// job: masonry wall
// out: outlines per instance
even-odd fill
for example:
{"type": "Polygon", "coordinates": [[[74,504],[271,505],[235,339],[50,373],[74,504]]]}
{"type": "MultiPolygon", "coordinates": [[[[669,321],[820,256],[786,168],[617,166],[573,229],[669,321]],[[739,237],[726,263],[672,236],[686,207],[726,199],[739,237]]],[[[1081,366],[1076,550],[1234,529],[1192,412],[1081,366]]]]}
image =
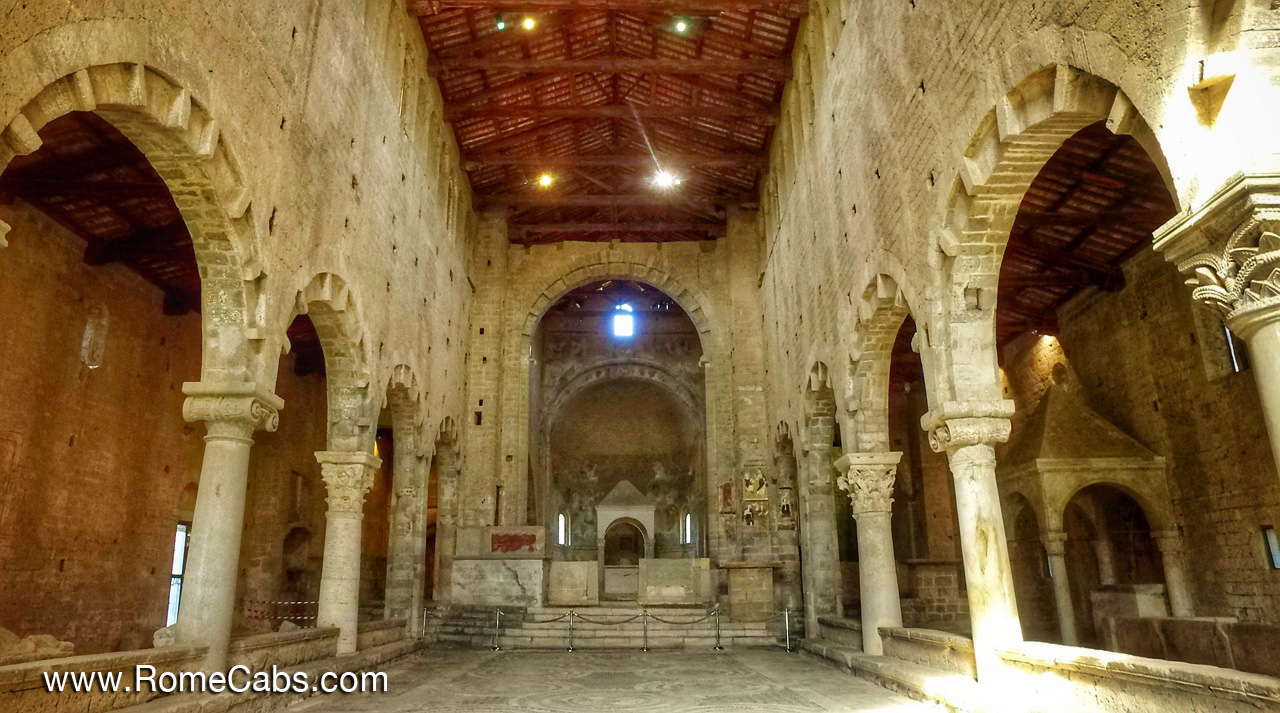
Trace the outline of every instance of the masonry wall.
{"type": "MultiPolygon", "coordinates": [[[[164,626],[176,524],[190,519],[203,451],[203,427],[182,422],[181,382],[198,378],[199,315],[163,316],[162,292],[123,266],[88,267],[81,260],[85,243],[27,204],[0,206],[0,217],[20,231],[0,262],[0,332],[10,337],[0,341],[0,390],[7,406],[0,414],[0,597],[0,625],[20,635],[49,634],[74,643],[78,654],[149,647],[153,631],[164,626]],[[91,369],[82,359],[86,323],[92,319],[106,327],[99,365],[91,369]],[[92,317],[105,309],[105,323],[92,317]]],[[[249,481],[237,613],[238,634],[275,628],[284,615],[314,616],[314,605],[287,608],[270,602],[317,599],[324,539],[325,489],[314,454],[325,446],[325,380],[323,375],[296,376],[288,355],[276,391],[288,404],[278,432],[256,434],[249,481]],[[309,534],[302,574],[289,579],[285,539],[298,528],[309,534]]],[[[381,471],[366,502],[362,590],[364,602],[380,603],[385,578],[389,489],[381,471]]]]}
{"type": "MultiPolygon", "coordinates": [[[[1202,205],[1233,172],[1275,167],[1276,139],[1253,120],[1259,107],[1275,101],[1275,67],[1265,35],[1280,22],[1274,10],[1261,3],[1219,4],[975,2],[856,3],[832,0],[815,2],[804,24],[795,57],[796,80],[790,83],[760,194],[765,248],[759,285],[764,312],[766,382],[770,422],[802,423],[804,380],[818,361],[828,366],[842,422],[859,407],[850,373],[864,352],[865,292],[879,274],[890,276],[901,289],[912,315],[920,325],[931,409],[943,401],[998,397],[993,338],[987,331],[996,274],[1004,236],[981,234],[982,242],[957,252],[955,244],[971,237],[953,232],[974,191],[1009,192],[1000,182],[977,186],[990,158],[984,135],[998,141],[1022,131],[1023,101],[1070,105],[1070,87],[1040,98],[1013,92],[1020,82],[1045,67],[1068,66],[1116,85],[1150,128],[1180,207],[1202,205]],[[1212,124],[1197,115],[1187,89],[1231,58],[1232,90],[1212,124]]],[[[1181,499],[1202,511],[1196,518],[1227,521],[1228,525],[1187,525],[1189,538],[1206,543],[1191,554],[1192,570],[1213,556],[1242,573],[1260,554],[1244,535],[1260,516],[1242,494],[1268,478],[1266,466],[1238,478],[1230,465],[1196,481],[1189,472],[1181,499]]],[[[1252,452],[1264,441],[1254,410],[1240,406],[1231,414],[1217,405],[1199,407],[1230,425],[1208,430],[1208,417],[1182,410],[1180,423],[1164,435],[1183,462],[1201,462],[1239,445],[1241,462],[1266,463],[1252,452]],[[1205,456],[1186,453],[1204,435],[1205,456]],[[1223,434],[1239,423],[1240,442],[1223,434]]],[[[1258,617],[1265,607],[1255,592],[1268,587],[1253,570],[1216,599],[1220,606],[1258,617]]],[[[1029,165],[1047,159],[1053,148],[1028,142],[1014,161],[1029,165]]],[[[1187,310],[1188,294],[1170,292],[1160,309],[1187,310]]],[[[1188,380],[1187,398],[1197,403],[1202,389],[1224,389],[1188,380]]],[[[1174,388],[1167,375],[1153,380],[1166,401],[1174,388]]],[[[1210,567],[1196,575],[1208,583],[1210,567]]],[[[1221,404],[1242,402],[1227,395],[1221,404]]],[[[992,223],[1012,216],[990,215],[992,223]]]]}
{"type": "Polygon", "coordinates": [[[199,477],[203,430],[181,423],[181,383],[199,376],[200,332],[199,315],[162,316],[162,293],[123,266],[89,267],[81,261],[85,243],[26,204],[0,205],[0,218],[18,230],[0,260],[0,423],[0,625],[20,635],[50,634],[75,643],[77,654],[150,646],[151,632],[164,625],[175,530],[184,489],[199,477]],[[89,317],[105,310],[105,335],[100,361],[94,369],[82,362],[81,349],[89,317]]]}
{"type": "Polygon", "coordinates": [[[1220,330],[1211,320],[1198,324],[1181,277],[1155,253],[1146,251],[1125,265],[1126,288],[1119,293],[1085,295],[1061,310],[1060,342],[1094,409],[1168,461],[1172,504],[1183,531],[1198,615],[1237,616],[1243,621],[1280,621],[1280,574],[1266,562],[1260,526],[1280,523],[1280,483],[1269,448],[1253,372],[1233,373],[1220,330]]]}
{"type": "Polygon", "coordinates": [[[425,45],[416,22],[398,0],[362,0],[338,3],[243,4],[201,0],[176,5],[148,0],[127,7],[97,2],[75,3],[69,8],[34,2],[7,14],[0,40],[0,123],[7,123],[47,85],[86,67],[120,62],[145,64],[184,89],[216,120],[219,138],[232,152],[247,193],[235,202],[248,206],[256,264],[245,267],[257,304],[249,305],[254,353],[249,375],[271,385],[275,377],[282,335],[292,317],[297,292],[321,272],[340,276],[350,291],[361,347],[373,385],[385,384],[393,366],[408,364],[426,396],[422,420],[429,441],[445,416],[459,416],[469,289],[465,262],[466,238],[474,225],[469,192],[451,133],[441,119],[440,94],[425,70],[425,45]]]}

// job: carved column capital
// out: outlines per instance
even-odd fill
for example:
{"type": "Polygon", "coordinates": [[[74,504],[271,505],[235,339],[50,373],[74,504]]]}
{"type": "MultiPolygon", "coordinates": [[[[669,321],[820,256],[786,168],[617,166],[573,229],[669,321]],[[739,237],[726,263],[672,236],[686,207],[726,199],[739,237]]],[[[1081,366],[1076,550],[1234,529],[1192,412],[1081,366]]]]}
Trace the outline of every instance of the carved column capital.
{"type": "Polygon", "coordinates": [[[977,445],[992,445],[1006,441],[1010,434],[1011,424],[1009,419],[1014,411],[1014,403],[1008,400],[977,402],[947,402],[924,416],[920,422],[928,434],[930,446],[935,452],[946,452],[950,454],[963,447],[977,445]]]}
{"type": "Polygon", "coordinates": [[[1043,543],[1047,554],[1051,556],[1061,556],[1065,555],[1065,545],[1068,537],[1065,532],[1056,531],[1046,532],[1043,538],[1043,543]]]}
{"type": "Polygon", "coordinates": [[[1155,238],[1155,247],[1176,263],[1179,270],[1189,275],[1188,284],[1193,285],[1193,299],[1213,309],[1235,333],[1246,339],[1261,326],[1280,319],[1280,175],[1240,175],[1220,189],[1200,209],[1183,213],[1165,226],[1155,238]]]}
{"type": "Polygon", "coordinates": [[[1156,530],[1151,532],[1151,536],[1155,539],[1158,547],[1163,554],[1179,554],[1183,552],[1184,545],[1181,533],[1175,529],[1168,529],[1166,530],[1156,530]]]}
{"type": "Polygon", "coordinates": [[[183,405],[183,418],[188,422],[204,422],[211,437],[250,439],[255,430],[275,431],[278,426],[278,412],[285,404],[278,396],[252,382],[232,382],[224,383],[188,382],[183,384],[183,393],[188,396],[183,405]]]}
{"type": "Polygon", "coordinates": [[[363,497],[373,484],[374,471],[381,465],[381,459],[364,452],[321,451],[316,453],[316,457],[321,466],[321,475],[326,485],[328,509],[330,514],[337,514],[358,516],[362,514],[363,497]]]}
{"type": "Polygon", "coordinates": [[[837,485],[849,495],[853,516],[876,512],[891,512],[893,488],[897,466],[902,456],[902,452],[847,453],[834,463],[842,474],[836,478],[837,485]]]}

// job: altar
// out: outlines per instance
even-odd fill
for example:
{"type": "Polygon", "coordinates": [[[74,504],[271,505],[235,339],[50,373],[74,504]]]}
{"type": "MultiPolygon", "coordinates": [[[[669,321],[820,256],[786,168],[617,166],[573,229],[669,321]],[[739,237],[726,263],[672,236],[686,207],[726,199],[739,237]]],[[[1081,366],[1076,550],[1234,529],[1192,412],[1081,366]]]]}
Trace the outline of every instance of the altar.
{"type": "Polygon", "coordinates": [[[624,479],[596,506],[597,556],[596,561],[552,561],[549,566],[548,603],[554,606],[574,606],[595,605],[601,602],[635,602],[641,605],[693,605],[711,603],[714,599],[710,560],[703,558],[654,558],[654,543],[656,502],[624,479]]]}

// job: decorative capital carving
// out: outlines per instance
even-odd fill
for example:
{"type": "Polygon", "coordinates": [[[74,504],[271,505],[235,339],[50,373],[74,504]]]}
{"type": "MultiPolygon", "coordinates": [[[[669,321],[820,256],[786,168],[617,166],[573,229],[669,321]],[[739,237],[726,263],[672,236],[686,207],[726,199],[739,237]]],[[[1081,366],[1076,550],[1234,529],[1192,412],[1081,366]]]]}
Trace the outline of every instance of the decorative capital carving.
{"type": "Polygon", "coordinates": [[[952,453],[959,448],[975,445],[991,445],[1004,442],[1009,438],[1011,426],[1009,418],[1014,414],[1014,403],[1008,400],[974,402],[945,402],[938,408],[926,414],[920,422],[928,433],[930,446],[936,452],[952,453]]]}
{"type": "Polygon", "coordinates": [[[1047,555],[1060,556],[1065,555],[1065,545],[1068,538],[1066,532],[1052,531],[1045,534],[1043,540],[1047,555]]]}
{"type": "Polygon", "coordinates": [[[1193,298],[1214,310],[1234,332],[1247,339],[1257,328],[1280,317],[1280,174],[1241,174],[1233,178],[1198,209],[1182,213],[1163,227],[1155,237],[1155,247],[1190,277],[1188,284],[1193,285],[1193,298]]]}
{"type": "Polygon", "coordinates": [[[326,485],[329,514],[361,515],[364,495],[372,487],[374,472],[381,464],[381,459],[364,452],[321,451],[316,453],[316,457],[321,466],[321,475],[326,485]]]}
{"type": "Polygon", "coordinates": [[[1156,530],[1151,532],[1151,536],[1155,539],[1158,547],[1163,554],[1180,554],[1183,550],[1183,542],[1181,533],[1175,529],[1169,529],[1165,530],[1156,530]]]}
{"type": "Polygon", "coordinates": [[[837,460],[835,465],[842,473],[836,480],[837,485],[849,495],[852,511],[855,517],[860,514],[878,512],[891,512],[892,496],[897,466],[902,456],[902,452],[880,452],[876,453],[856,453],[846,454],[837,460]]]}
{"type": "Polygon", "coordinates": [[[1280,317],[1280,234],[1280,209],[1260,210],[1252,212],[1231,234],[1220,252],[1203,252],[1178,264],[1179,271],[1192,273],[1187,283],[1194,286],[1192,298],[1214,310],[1234,332],[1247,339],[1259,327],[1280,317]]]}
{"type": "Polygon", "coordinates": [[[278,412],[284,403],[279,397],[251,382],[214,383],[198,382],[188,382],[183,385],[183,392],[188,396],[183,405],[183,418],[189,422],[205,422],[211,436],[250,438],[255,430],[275,431],[278,426],[278,412]]]}

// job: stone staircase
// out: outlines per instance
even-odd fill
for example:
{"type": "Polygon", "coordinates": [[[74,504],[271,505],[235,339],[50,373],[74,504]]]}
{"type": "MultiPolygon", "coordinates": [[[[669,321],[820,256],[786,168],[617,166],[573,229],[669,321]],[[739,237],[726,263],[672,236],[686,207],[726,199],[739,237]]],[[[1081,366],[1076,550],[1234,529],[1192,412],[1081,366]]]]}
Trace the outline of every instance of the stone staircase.
{"type": "MultiPolygon", "coordinates": [[[[497,631],[496,642],[502,650],[568,650],[572,628],[572,649],[603,649],[640,650],[647,644],[650,649],[695,648],[713,649],[717,643],[717,622],[712,609],[705,607],[666,607],[646,609],[635,605],[618,604],[594,607],[556,607],[504,608],[497,631]]],[[[474,648],[491,648],[495,641],[495,607],[451,607],[430,611],[425,636],[428,641],[474,648]]],[[[734,622],[724,613],[719,618],[719,642],[722,647],[780,645],[782,626],[780,620],[764,622],[734,622]]]]}

